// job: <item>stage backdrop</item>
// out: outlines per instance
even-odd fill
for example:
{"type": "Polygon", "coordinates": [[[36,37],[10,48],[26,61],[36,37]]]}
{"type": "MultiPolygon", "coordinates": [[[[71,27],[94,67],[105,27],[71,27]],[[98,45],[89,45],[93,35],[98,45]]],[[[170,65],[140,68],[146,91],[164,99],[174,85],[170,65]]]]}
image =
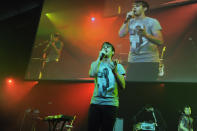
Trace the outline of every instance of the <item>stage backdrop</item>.
{"type": "MultiPolygon", "coordinates": [[[[75,0],[71,1],[59,0],[54,1],[49,0],[44,2],[39,24],[36,35],[34,47],[32,49],[32,53],[26,74],[25,79],[30,80],[91,80],[88,75],[88,72],[92,61],[96,60],[102,44],[103,42],[107,41],[113,44],[116,50],[114,59],[119,59],[120,63],[127,69],[130,44],[128,35],[121,39],[118,34],[120,27],[125,19],[126,13],[131,10],[132,5],[132,1],[127,0],[125,1],[119,0],[115,1],[109,0],[101,0],[97,1],[85,0],[86,1],[75,0]],[[57,61],[48,61],[47,58],[51,56],[48,50],[50,46],[52,38],[52,35],[58,31],[61,42],[57,47],[62,49],[60,55],[57,61]]],[[[150,6],[150,10],[147,14],[147,16],[155,18],[160,22],[165,43],[158,48],[160,52],[160,56],[163,67],[164,74],[160,76],[159,73],[156,81],[163,82],[197,82],[197,18],[197,3],[190,1],[178,1],[160,0],[156,2],[152,1],[149,2],[150,6]]],[[[139,81],[147,81],[142,79],[139,81]]]]}

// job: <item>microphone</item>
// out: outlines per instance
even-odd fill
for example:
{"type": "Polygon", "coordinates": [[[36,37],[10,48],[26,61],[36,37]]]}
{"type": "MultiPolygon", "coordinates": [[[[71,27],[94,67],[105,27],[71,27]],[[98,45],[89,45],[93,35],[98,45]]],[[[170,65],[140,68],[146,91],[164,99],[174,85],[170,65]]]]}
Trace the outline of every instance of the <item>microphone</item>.
{"type": "Polygon", "coordinates": [[[132,15],[128,15],[127,20],[131,19],[132,17],[132,15]]]}
{"type": "Polygon", "coordinates": [[[130,15],[129,14],[127,18],[124,22],[125,24],[133,17],[130,15]]]}
{"type": "Polygon", "coordinates": [[[117,61],[113,61],[114,66],[117,66],[117,61]]]}
{"type": "Polygon", "coordinates": [[[105,54],[103,53],[102,52],[100,59],[100,61],[104,58],[105,54]]]}

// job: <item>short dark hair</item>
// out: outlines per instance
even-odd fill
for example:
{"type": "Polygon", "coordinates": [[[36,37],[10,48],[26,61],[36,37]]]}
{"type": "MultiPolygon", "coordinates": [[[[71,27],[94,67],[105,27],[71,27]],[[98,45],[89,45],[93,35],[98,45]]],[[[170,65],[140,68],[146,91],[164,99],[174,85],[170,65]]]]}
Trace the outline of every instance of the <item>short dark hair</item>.
{"type": "Polygon", "coordinates": [[[191,106],[190,105],[186,105],[185,104],[184,109],[187,108],[191,108],[191,106]]]}
{"type": "Polygon", "coordinates": [[[109,42],[104,42],[102,45],[101,50],[105,44],[110,45],[112,49],[112,50],[115,54],[115,49],[113,45],[109,42]]]}
{"type": "Polygon", "coordinates": [[[142,4],[143,7],[148,9],[146,11],[146,13],[149,9],[149,5],[148,2],[147,2],[144,0],[135,0],[134,3],[137,4],[139,3],[142,4]]]}
{"type": "Polygon", "coordinates": [[[152,108],[154,106],[150,104],[147,104],[143,107],[148,108],[152,108]]]}
{"type": "Polygon", "coordinates": [[[55,37],[60,37],[60,33],[58,32],[56,32],[52,35],[55,37]]]}

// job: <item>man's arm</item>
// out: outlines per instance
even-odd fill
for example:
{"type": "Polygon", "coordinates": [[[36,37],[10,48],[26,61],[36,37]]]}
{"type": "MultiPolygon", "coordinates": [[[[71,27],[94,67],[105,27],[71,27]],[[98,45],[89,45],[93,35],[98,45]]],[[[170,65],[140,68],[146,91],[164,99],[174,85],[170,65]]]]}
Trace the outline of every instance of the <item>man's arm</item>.
{"type": "Polygon", "coordinates": [[[184,119],[183,117],[179,124],[179,129],[181,129],[185,131],[189,131],[184,125],[184,119]]]}
{"type": "Polygon", "coordinates": [[[132,18],[134,18],[133,11],[131,11],[127,13],[126,18],[126,19],[120,28],[119,32],[119,36],[122,37],[126,36],[129,30],[128,26],[129,28],[129,20],[132,18]]]}
{"type": "Polygon", "coordinates": [[[120,88],[124,90],[126,88],[125,79],[124,75],[121,75],[117,73],[114,73],[116,80],[120,88]]]}
{"type": "Polygon", "coordinates": [[[60,42],[60,46],[61,45],[59,50],[60,52],[60,54],[63,48],[64,44],[61,40],[60,42]]]}
{"type": "Polygon", "coordinates": [[[92,62],[89,72],[89,76],[92,77],[96,77],[98,72],[99,64],[100,66],[100,61],[98,60],[93,62],[92,62]]]}
{"type": "Polygon", "coordinates": [[[101,61],[103,57],[104,52],[101,50],[99,53],[99,55],[96,61],[92,62],[89,72],[89,76],[92,77],[96,77],[98,72],[101,61]]]}
{"type": "Polygon", "coordinates": [[[160,30],[156,30],[158,31],[154,31],[153,34],[153,35],[145,33],[144,34],[144,35],[148,40],[157,45],[159,45],[159,46],[163,44],[164,42],[162,34],[160,30]]]}
{"type": "MultiPolygon", "coordinates": [[[[124,90],[126,87],[124,74],[119,74],[118,71],[117,66],[118,68],[117,64],[115,64],[115,68],[111,71],[115,74],[114,75],[119,87],[124,90]]],[[[117,63],[116,61],[115,63],[117,63]]]]}
{"type": "Polygon", "coordinates": [[[119,36],[122,37],[126,36],[128,32],[128,27],[129,23],[128,25],[129,22],[125,22],[127,23],[123,23],[119,31],[119,36]]]}
{"type": "Polygon", "coordinates": [[[50,41],[44,49],[43,52],[46,52],[48,49],[50,45],[50,41]]]}
{"type": "Polygon", "coordinates": [[[161,30],[162,30],[162,28],[158,20],[154,19],[153,19],[151,27],[151,32],[153,33],[149,34],[146,32],[146,27],[145,25],[145,29],[140,30],[140,33],[142,33],[142,36],[146,37],[148,40],[154,44],[158,45],[159,46],[163,44],[164,42],[161,30]]]}
{"type": "Polygon", "coordinates": [[[181,129],[185,131],[190,131],[188,129],[184,127],[183,123],[181,122],[179,125],[179,129],[181,129]]]}

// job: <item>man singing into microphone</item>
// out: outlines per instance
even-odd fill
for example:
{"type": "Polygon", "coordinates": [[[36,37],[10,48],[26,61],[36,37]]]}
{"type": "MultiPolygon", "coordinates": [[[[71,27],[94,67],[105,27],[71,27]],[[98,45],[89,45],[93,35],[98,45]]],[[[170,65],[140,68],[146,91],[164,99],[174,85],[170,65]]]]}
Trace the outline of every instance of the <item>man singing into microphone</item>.
{"type": "Polygon", "coordinates": [[[46,42],[48,42],[48,43],[43,51],[44,52],[43,57],[44,60],[43,61],[41,70],[39,75],[39,79],[44,78],[44,79],[49,78],[55,77],[54,73],[51,73],[51,69],[55,69],[57,70],[53,72],[58,72],[58,68],[57,66],[60,61],[60,59],[63,48],[64,45],[60,35],[57,31],[56,33],[52,33],[50,36],[50,40],[46,42]]]}
{"type": "Polygon", "coordinates": [[[91,67],[89,71],[89,76],[95,78],[95,86],[89,110],[88,121],[88,131],[113,131],[114,124],[116,119],[119,104],[118,89],[118,88],[123,89],[125,89],[125,81],[124,79],[125,71],[122,65],[117,62],[118,61],[113,61],[112,58],[115,52],[115,50],[112,44],[108,42],[104,42],[98,57],[96,61],[92,62],[91,67]]]}
{"type": "Polygon", "coordinates": [[[130,50],[128,58],[128,62],[129,62],[127,70],[127,80],[132,81],[153,81],[157,79],[159,66],[159,55],[158,46],[162,45],[163,43],[163,39],[161,31],[162,29],[159,22],[156,19],[148,17],[144,14],[149,10],[149,6],[148,3],[143,0],[138,0],[133,3],[132,11],[131,9],[131,11],[127,13],[126,19],[122,25],[119,31],[119,36],[122,37],[126,36],[127,33],[129,33],[130,41],[130,50]]]}

